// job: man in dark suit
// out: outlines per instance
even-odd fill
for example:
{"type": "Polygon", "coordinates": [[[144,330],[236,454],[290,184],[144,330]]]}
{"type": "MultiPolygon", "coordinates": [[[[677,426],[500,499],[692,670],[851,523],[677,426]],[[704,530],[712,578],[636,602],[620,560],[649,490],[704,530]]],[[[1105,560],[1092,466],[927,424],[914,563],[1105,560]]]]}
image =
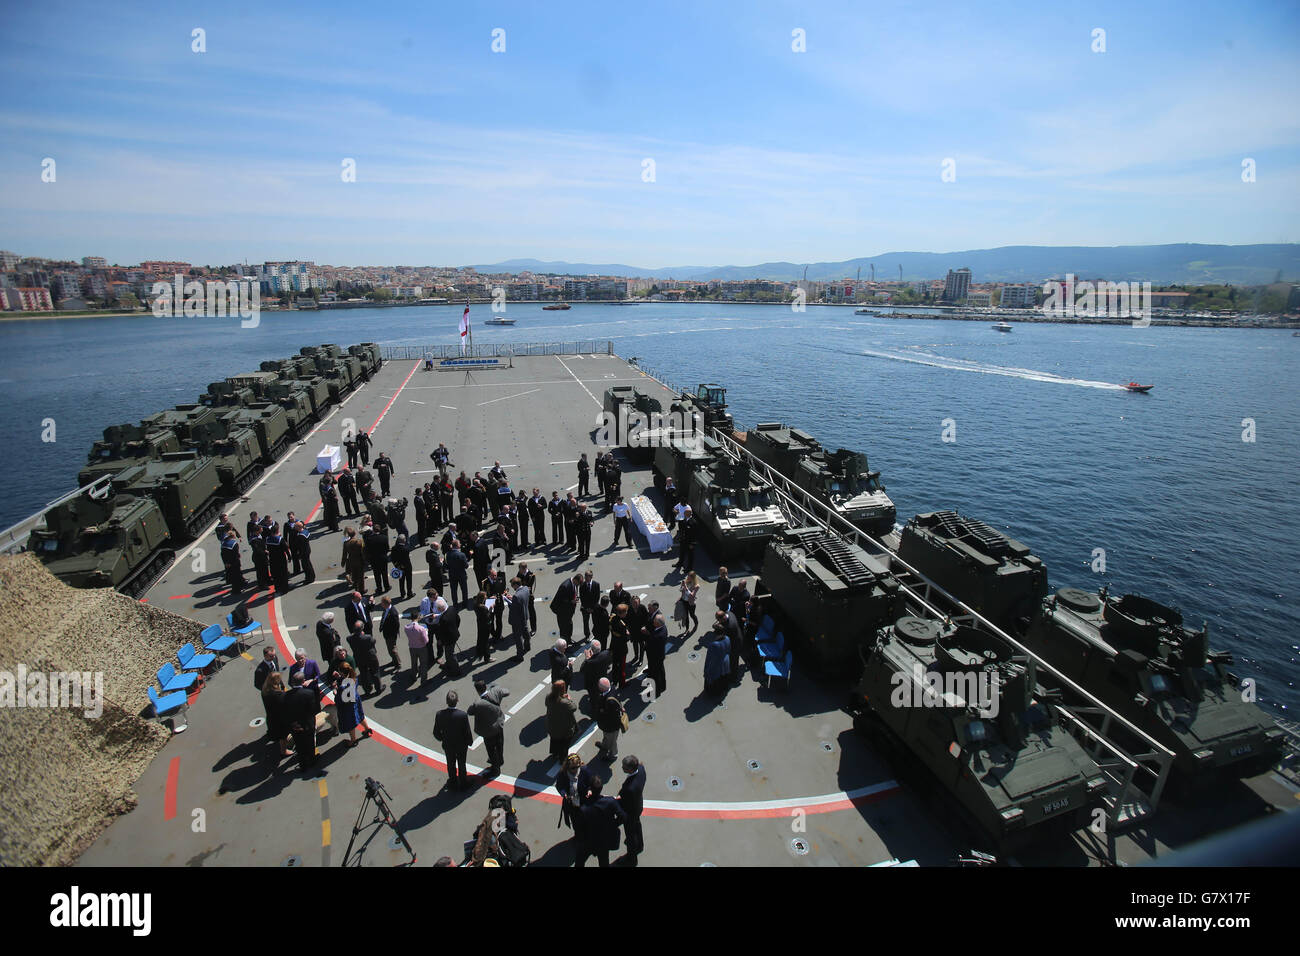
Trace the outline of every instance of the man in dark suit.
{"type": "Polygon", "coordinates": [[[380,693],[385,689],[379,678],[379,661],[376,641],[372,633],[368,633],[362,621],[355,621],[348,642],[359,668],[359,681],[365,693],[380,693]]]}
{"type": "Polygon", "coordinates": [[[581,757],[577,753],[568,755],[556,778],[556,788],[562,798],[561,811],[561,821],[569,825],[574,831],[575,839],[580,846],[583,841],[584,820],[579,810],[590,801],[592,781],[597,779],[583,764],[581,757]]]}
{"type": "Polygon", "coordinates": [[[316,577],[311,560],[311,550],[310,537],[304,522],[298,520],[291,540],[291,544],[296,562],[300,564],[301,568],[305,575],[303,584],[308,585],[314,582],[316,577]]]}
{"type": "Polygon", "coordinates": [[[564,503],[558,496],[558,491],[553,491],[552,498],[546,506],[551,518],[552,543],[562,546],[564,542],[564,516],[565,512],[564,503]]]}
{"type": "Polygon", "coordinates": [[[531,496],[528,500],[527,510],[532,521],[535,540],[537,545],[546,545],[545,528],[545,516],[547,512],[547,503],[545,498],[540,495],[539,489],[533,488],[531,496]]]}
{"type": "Polygon", "coordinates": [[[572,637],[573,629],[573,616],[579,602],[578,589],[582,581],[581,576],[575,576],[572,580],[567,579],[560,585],[551,603],[551,611],[556,614],[560,636],[567,641],[572,637]]]}
{"type": "Polygon", "coordinates": [[[282,702],[284,713],[289,724],[300,769],[309,769],[316,764],[316,714],[321,711],[318,692],[304,686],[304,676],[300,671],[290,676],[291,689],[287,692],[282,702]]]}
{"type": "Polygon", "coordinates": [[[320,648],[320,660],[327,663],[334,659],[334,649],[342,645],[342,638],[334,627],[335,612],[325,612],[316,625],[316,633],[320,648]]]}
{"type": "Polygon", "coordinates": [[[575,867],[584,867],[589,856],[594,854],[601,868],[609,867],[609,852],[619,847],[619,828],[627,819],[626,814],[614,797],[602,796],[603,784],[601,778],[592,775],[590,787],[591,796],[587,804],[579,809],[584,819],[583,829],[584,833],[578,844],[575,867]]]}
{"type": "Polygon", "coordinates": [[[698,520],[694,515],[690,506],[686,506],[683,519],[678,532],[679,554],[675,567],[680,567],[685,573],[694,570],[695,554],[695,546],[698,533],[698,520]]]}
{"type": "Polygon", "coordinates": [[[446,695],[447,708],[436,714],[433,736],[442,744],[446,759],[449,776],[449,790],[462,790],[468,786],[466,763],[467,752],[474,738],[468,714],[457,707],[458,694],[453,690],[446,695]]]}
{"type": "Polygon", "coordinates": [[[456,606],[462,601],[468,600],[467,575],[469,564],[469,560],[453,538],[452,546],[446,553],[446,567],[450,590],[452,606],[456,606]],[[457,598],[458,591],[461,597],[457,598]]]}
{"type": "Polygon", "coordinates": [[[509,617],[518,660],[522,660],[531,647],[529,621],[529,609],[531,598],[531,591],[517,576],[510,583],[513,591],[510,597],[509,617]]]}
{"type": "Polygon", "coordinates": [[[392,603],[390,598],[386,596],[381,599],[380,616],[380,632],[386,643],[394,673],[402,669],[397,654],[397,640],[402,631],[401,616],[398,610],[392,603]]]}
{"type": "Polygon", "coordinates": [[[260,691],[263,685],[270,674],[279,671],[280,667],[275,649],[269,646],[264,649],[264,656],[262,661],[255,670],[254,677],[254,687],[260,691]]]}
{"type": "Polygon", "coordinates": [[[364,431],[359,431],[356,436],[356,442],[363,467],[369,464],[372,441],[369,434],[364,431]]]}
{"type": "Polygon", "coordinates": [[[413,582],[414,574],[407,540],[405,535],[399,534],[389,553],[389,558],[392,562],[394,567],[401,571],[401,576],[398,580],[399,590],[399,599],[412,599],[414,586],[413,582]]]}
{"type": "Polygon", "coordinates": [[[388,497],[390,493],[391,478],[393,473],[394,467],[391,459],[387,457],[386,453],[380,453],[376,459],[375,466],[375,472],[379,480],[382,497],[388,497]]]}
{"type": "Polygon", "coordinates": [[[598,640],[585,653],[585,659],[581,668],[584,689],[587,693],[592,706],[592,713],[595,714],[595,705],[598,693],[597,689],[600,678],[607,677],[613,658],[607,649],[602,649],[598,640]]]}
{"type": "Polygon", "coordinates": [[[459,612],[455,605],[451,605],[440,617],[437,624],[437,639],[440,650],[444,655],[444,667],[453,678],[460,676],[461,672],[459,663],[456,657],[456,646],[460,637],[459,612]]]}
{"type": "Polygon", "coordinates": [[[338,492],[343,502],[345,514],[351,516],[359,514],[355,476],[346,466],[340,474],[337,481],[338,492]]]}
{"type": "Polygon", "coordinates": [[[360,620],[363,624],[363,629],[368,633],[373,633],[373,625],[370,614],[375,610],[375,606],[369,596],[365,597],[358,591],[352,591],[349,602],[345,607],[345,623],[347,632],[351,634],[355,628],[355,623],[360,620]]]}
{"type": "Polygon", "coordinates": [[[637,856],[644,850],[644,846],[641,820],[644,804],[643,794],[646,781],[646,769],[635,756],[627,756],[622,763],[622,767],[627,776],[621,787],[618,797],[619,804],[626,816],[624,827],[626,839],[628,865],[635,865],[637,856]]]}
{"type": "Polygon", "coordinates": [[[662,696],[666,690],[665,660],[667,639],[667,629],[664,617],[656,609],[651,621],[650,629],[645,648],[647,663],[647,675],[654,683],[654,695],[656,699],[662,696]]]}
{"type": "Polygon", "coordinates": [[[583,624],[584,639],[590,639],[591,635],[590,624],[592,615],[599,604],[601,593],[600,583],[594,579],[593,572],[588,569],[584,574],[578,589],[580,601],[580,607],[583,624]]]}
{"type": "Polygon", "coordinates": [[[288,563],[288,557],[285,550],[285,544],[277,526],[273,525],[269,534],[265,536],[267,554],[269,569],[277,594],[282,594],[290,590],[288,563]]]}

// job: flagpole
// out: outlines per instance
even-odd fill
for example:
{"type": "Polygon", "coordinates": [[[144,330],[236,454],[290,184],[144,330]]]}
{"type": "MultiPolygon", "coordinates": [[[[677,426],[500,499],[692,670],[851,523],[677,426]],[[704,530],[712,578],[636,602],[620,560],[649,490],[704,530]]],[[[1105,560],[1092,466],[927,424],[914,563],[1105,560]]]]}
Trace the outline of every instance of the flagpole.
{"type": "Polygon", "coordinates": [[[467,294],[466,311],[466,327],[468,339],[468,356],[473,357],[472,347],[472,327],[468,319],[468,313],[470,306],[470,299],[467,294]]]}

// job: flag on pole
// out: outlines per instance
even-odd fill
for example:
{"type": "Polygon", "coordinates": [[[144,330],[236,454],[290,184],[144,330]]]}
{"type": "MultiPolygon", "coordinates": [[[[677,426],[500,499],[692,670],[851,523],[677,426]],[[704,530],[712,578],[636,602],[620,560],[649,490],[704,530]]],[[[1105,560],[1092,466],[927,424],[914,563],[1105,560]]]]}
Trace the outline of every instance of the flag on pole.
{"type": "Polygon", "coordinates": [[[466,339],[469,329],[469,315],[470,309],[469,302],[467,301],[460,323],[459,329],[461,354],[464,355],[466,347],[466,339]]]}

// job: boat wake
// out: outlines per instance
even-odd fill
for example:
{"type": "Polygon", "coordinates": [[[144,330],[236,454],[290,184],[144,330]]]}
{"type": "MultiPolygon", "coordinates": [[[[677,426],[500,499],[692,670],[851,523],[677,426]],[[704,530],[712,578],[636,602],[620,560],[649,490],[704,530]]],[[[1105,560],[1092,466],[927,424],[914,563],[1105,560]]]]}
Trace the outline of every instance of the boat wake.
{"type": "Polygon", "coordinates": [[[977,361],[923,353],[909,353],[863,349],[860,353],[870,357],[923,365],[947,370],[1004,376],[1026,380],[1109,390],[1123,390],[1123,386],[1117,384],[1066,377],[1036,370],[1002,366],[977,361]]]}

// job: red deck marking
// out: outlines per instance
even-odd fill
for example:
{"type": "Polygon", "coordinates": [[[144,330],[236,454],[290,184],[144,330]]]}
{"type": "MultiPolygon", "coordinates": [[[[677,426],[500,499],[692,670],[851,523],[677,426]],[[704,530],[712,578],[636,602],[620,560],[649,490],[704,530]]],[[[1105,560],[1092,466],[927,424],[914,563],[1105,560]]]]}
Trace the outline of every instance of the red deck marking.
{"type": "Polygon", "coordinates": [[[170,600],[185,599],[191,598],[193,596],[190,594],[186,594],[182,595],[173,595],[169,597],[170,600]]]}
{"type": "Polygon", "coordinates": [[[169,766],[165,792],[164,811],[164,820],[172,820],[176,815],[176,794],[179,775],[180,756],[176,756],[171,759],[169,766]]]}

